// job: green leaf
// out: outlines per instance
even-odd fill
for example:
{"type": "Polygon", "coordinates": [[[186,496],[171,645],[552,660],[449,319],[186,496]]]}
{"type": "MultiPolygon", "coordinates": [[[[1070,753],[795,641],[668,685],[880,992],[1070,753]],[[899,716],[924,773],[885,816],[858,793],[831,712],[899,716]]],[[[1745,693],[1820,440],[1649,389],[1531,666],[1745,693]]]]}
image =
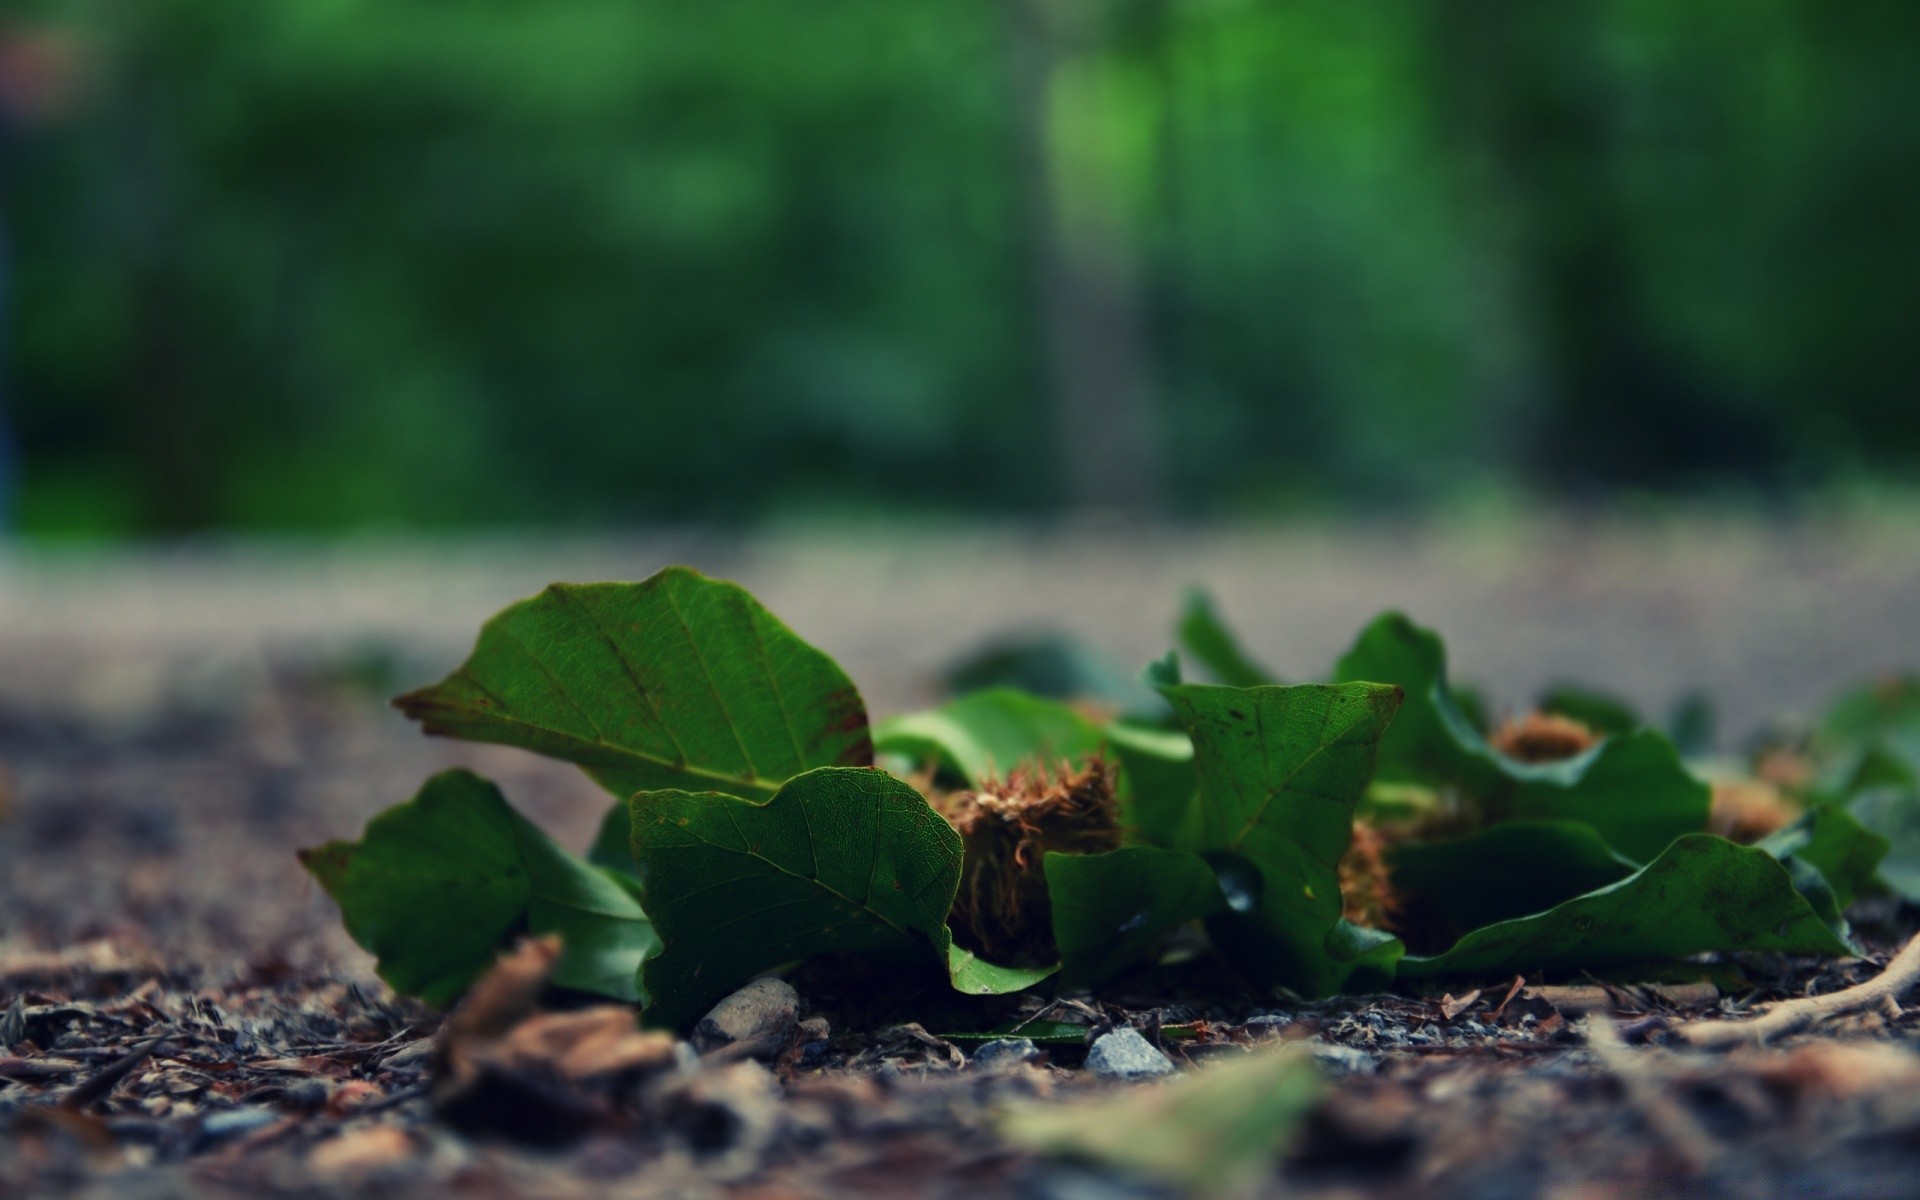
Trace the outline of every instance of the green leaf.
{"type": "Polygon", "coordinates": [[[1655,731],[1643,729],[1608,738],[1581,756],[1558,763],[1522,764],[1499,756],[1459,710],[1447,684],[1445,650],[1438,637],[1395,613],[1375,620],[1336,668],[1339,678],[1400,684],[1408,699],[1380,745],[1380,774],[1384,780],[1452,784],[1481,802],[1487,820],[1522,819],[1571,820],[1593,825],[1615,849],[1639,862],[1649,861],[1676,837],[1705,828],[1711,802],[1711,788],[1688,772],[1669,740],[1655,731]]]}
{"type": "Polygon", "coordinates": [[[1691,691],[1680,696],[1674,703],[1667,720],[1667,732],[1682,757],[1688,759],[1704,757],[1712,753],[1716,738],[1716,716],[1714,707],[1709,697],[1700,691],[1691,691]]]}
{"type": "Polygon", "coordinates": [[[1818,871],[1832,890],[1837,907],[1844,910],[1870,881],[1890,849],[1889,838],[1871,830],[1844,808],[1824,807],[1812,809],[1793,824],[1757,844],[1782,859],[1790,857],[1806,863],[1818,871]]]}
{"type": "Polygon", "coordinates": [[[931,711],[903,715],[882,721],[874,730],[874,746],[879,753],[903,756],[917,763],[937,763],[955,771],[977,788],[993,778],[1004,778],[1013,767],[1033,761],[1051,767],[1063,761],[1080,762],[1099,753],[1104,740],[1100,728],[1067,704],[1005,689],[970,693],[931,711]]]}
{"type": "Polygon", "coordinates": [[[1353,929],[1342,922],[1337,866],[1351,838],[1353,812],[1371,778],[1377,744],[1401,702],[1400,688],[1378,683],[1240,688],[1175,684],[1160,688],[1193,741],[1198,779],[1198,812],[1177,823],[1188,839],[1169,848],[1203,853],[1228,884],[1229,911],[1208,924],[1217,942],[1245,967],[1306,994],[1323,995],[1340,990],[1356,971],[1390,967],[1399,943],[1353,929]]]}
{"type": "Polygon", "coordinates": [[[1148,960],[1169,931],[1187,922],[1219,914],[1225,905],[1217,879],[1204,860],[1190,853],[1147,846],[1134,846],[1094,855],[1047,854],[1044,861],[1055,942],[1062,958],[1061,981],[1065,987],[1089,987],[1102,983],[1124,970],[1148,960]]]}
{"type": "Polygon", "coordinates": [[[1639,865],[1616,852],[1590,825],[1567,821],[1518,820],[1497,824],[1463,838],[1401,844],[1390,852],[1394,889],[1430,907],[1456,928],[1466,930],[1543,911],[1564,901],[1632,875],[1639,865]]]}
{"type": "Polygon", "coordinates": [[[647,1017],[652,1023],[683,1027],[716,1000],[757,974],[824,952],[849,952],[945,966],[958,989],[975,993],[1017,990],[1052,973],[993,967],[953,948],[945,922],[958,886],[962,849],[960,837],[914,789],[880,770],[824,767],[796,777],[766,801],[756,802],[720,793],[642,792],[630,799],[634,851],[641,892],[665,948],[642,971],[647,1017]]]}
{"type": "Polygon", "coordinates": [[[948,964],[949,981],[955,990],[967,994],[988,996],[1006,994],[1023,990],[1056,974],[1059,969],[1058,964],[1039,967],[1011,967],[992,963],[980,958],[972,952],[950,942],[951,933],[942,924],[943,936],[948,939],[945,948],[948,964]]]}
{"type": "Polygon", "coordinates": [[[1864,826],[1887,839],[1890,848],[1879,868],[1879,876],[1896,894],[1911,903],[1920,903],[1920,792],[1908,786],[1883,786],[1860,791],[1850,800],[1847,811],[1864,826]]]}
{"type": "Polygon", "coordinates": [[[1182,1077],[1082,1100],[1058,1098],[1009,1106],[999,1127],[1005,1139],[1033,1151],[1146,1175],[1185,1194],[1253,1194],[1321,1095],[1320,1077],[1311,1056],[1300,1046],[1282,1044],[1260,1048],[1232,1060],[1215,1062],[1182,1077]]]}
{"type": "Polygon", "coordinates": [[[1657,731],[1644,729],[1608,738],[1582,756],[1562,762],[1533,765],[1502,762],[1505,781],[1488,806],[1499,816],[1515,819],[1569,820],[1583,822],[1598,830],[1615,849],[1638,862],[1649,862],[1677,837],[1704,829],[1711,807],[1711,787],[1688,771],[1671,742],[1657,731]]]}
{"type": "Polygon", "coordinates": [[[1486,926],[1466,935],[1444,954],[1406,957],[1400,963],[1401,978],[1411,980],[1447,975],[1510,976],[1516,972],[1594,969],[1641,962],[1675,960],[1707,952],[1759,951],[1843,955],[1852,951],[1796,889],[1789,869],[1764,849],[1742,846],[1709,834],[1691,834],[1675,841],[1652,862],[1622,881],[1566,901],[1545,912],[1486,926]]]}
{"type": "Polygon", "coordinates": [[[636,974],[641,962],[660,947],[641,905],[619,881],[566,853],[510,807],[495,785],[467,771],[451,771],[432,777],[413,800],[375,817],[358,843],[335,842],[301,853],[302,862],[340,906],[346,927],[357,943],[379,957],[379,975],[398,991],[447,1005],[492,964],[498,951],[519,933],[560,934],[565,945],[553,982],[629,1002],[637,998],[636,974]]]}
{"type": "Polygon", "coordinates": [[[1163,701],[1115,662],[1077,638],[1057,633],[1043,633],[995,644],[949,668],[945,677],[946,689],[952,696],[1004,688],[1062,701],[1095,700],[1132,716],[1149,717],[1165,714],[1163,701]]]}
{"type": "Polygon", "coordinates": [[[1456,701],[1447,683],[1445,647],[1437,635],[1416,625],[1400,613],[1386,613],[1369,625],[1335,667],[1335,680],[1342,682],[1366,681],[1397,685],[1405,691],[1405,703],[1378,748],[1378,775],[1383,781],[1444,782],[1459,786],[1475,796],[1497,789],[1503,773],[1495,755],[1456,701]]]}
{"type": "Polygon", "coordinates": [[[1211,596],[1203,589],[1195,587],[1188,590],[1176,633],[1181,648],[1207,669],[1217,681],[1228,686],[1249,687],[1281,682],[1276,675],[1250,658],[1243,650],[1237,637],[1218,615],[1211,596]]]}
{"type": "Polygon", "coordinates": [[[621,800],[642,789],[697,788],[752,798],[771,796],[785,780],[817,766],[869,764],[872,756],[866,713],[856,689],[830,658],[803,642],[741,587],[674,566],[636,584],[557,585],[504,611],[485,624],[470,659],[442,683],[401,697],[394,704],[431,734],[517,746],[579,765],[621,800]]]}
{"type": "Polygon", "coordinates": [[[1195,799],[1198,782],[1191,739],[1183,732],[1155,729],[1117,721],[1105,729],[1107,749],[1119,760],[1123,772],[1122,823],[1131,832],[1150,843],[1165,846],[1194,844],[1182,827],[1198,818],[1199,812],[1195,799]]]}
{"type": "Polygon", "coordinates": [[[1891,736],[1920,735],[1920,674],[1888,677],[1851,690],[1837,699],[1822,718],[1817,733],[1818,739],[1829,744],[1844,744],[1891,736]]]}
{"type": "Polygon", "coordinates": [[[1628,703],[1607,693],[1573,684],[1560,684],[1548,688],[1537,701],[1540,710],[1575,719],[1599,734],[1618,734],[1628,732],[1641,726],[1642,722],[1636,710],[1628,703]]]}
{"type": "Polygon", "coordinates": [[[980,1031],[942,1032],[935,1035],[945,1040],[963,1043],[980,1043],[1006,1038],[1026,1038],[1040,1045],[1079,1046],[1088,1042],[1089,1026],[1062,1021],[1026,1019],[1006,1022],[990,1030],[980,1031]]]}

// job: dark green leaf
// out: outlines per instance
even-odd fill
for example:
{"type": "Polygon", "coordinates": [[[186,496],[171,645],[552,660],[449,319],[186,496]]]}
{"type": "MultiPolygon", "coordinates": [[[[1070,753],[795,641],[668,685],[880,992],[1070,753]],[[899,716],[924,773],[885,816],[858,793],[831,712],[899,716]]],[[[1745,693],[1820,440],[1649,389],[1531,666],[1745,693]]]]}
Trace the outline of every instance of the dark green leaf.
{"type": "Polygon", "coordinates": [[[1711,787],[1688,772],[1670,741],[1655,731],[1644,729],[1608,738],[1582,756],[1557,763],[1530,765],[1503,763],[1504,795],[1497,789],[1488,805],[1497,815],[1518,819],[1569,820],[1583,822],[1597,829],[1616,850],[1638,862],[1648,862],[1678,836],[1704,829],[1711,806],[1711,787]]]}
{"type": "Polygon", "coordinates": [[[1197,587],[1188,590],[1176,635],[1181,648],[1203,666],[1219,682],[1228,686],[1249,687],[1281,682],[1276,675],[1250,658],[1243,650],[1237,637],[1219,616],[1211,597],[1205,590],[1197,587]]]}
{"type": "Polygon", "coordinates": [[[1231,910],[1209,924],[1216,939],[1247,968],[1309,995],[1339,991],[1356,970],[1388,967],[1399,944],[1344,927],[1336,866],[1350,842],[1353,812],[1371,777],[1376,747],[1400,703],[1400,689],[1387,685],[1359,684],[1242,688],[1174,684],[1161,689],[1192,738],[1199,781],[1196,813],[1168,825],[1183,831],[1183,841],[1170,847],[1241,860],[1249,865],[1256,881],[1228,895],[1258,893],[1251,908],[1231,910]]]}
{"type": "Polygon", "coordinates": [[[1564,901],[1632,875],[1639,865],[1614,851],[1592,826],[1570,821],[1518,820],[1497,824],[1463,838],[1402,844],[1390,851],[1394,889],[1432,909],[1457,928],[1465,930],[1542,911],[1564,901]]]}
{"type": "Polygon", "coordinates": [[[642,972],[649,1020],[657,1024],[683,1026],[724,994],[761,972],[822,953],[846,951],[946,967],[958,989],[973,992],[1014,990],[1043,978],[1052,970],[1018,971],[981,963],[953,946],[945,921],[958,885],[962,848],[959,836],[913,788],[877,770],[825,767],[796,777],[766,801],[756,802],[719,793],[642,792],[630,800],[639,886],[665,948],[642,972]]]}
{"type": "Polygon", "coordinates": [[[1716,715],[1711,701],[1704,693],[1696,691],[1684,694],[1676,700],[1667,720],[1668,734],[1683,758],[1691,759],[1703,757],[1713,752],[1716,739],[1716,715]]]}
{"type": "Polygon", "coordinates": [[[553,982],[627,1001],[637,999],[636,974],[642,960],[659,948],[652,928],[635,897],[615,878],[566,853],[511,808],[493,784],[467,771],[449,771],[430,779],[414,800],[375,817],[359,843],[334,842],[302,853],[302,862],[340,906],[346,927],[355,941],[378,957],[381,977],[399,991],[447,1005],[492,964],[498,951],[519,933],[560,934],[565,946],[553,982]]]}
{"type": "Polygon", "coordinates": [[[1832,891],[1838,908],[1845,909],[1870,881],[1891,847],[1888,838],[1865,827],[1854,815],[1839,807],[1813,808],[1792,825],[1757,844],[1779,858],[1791,857],[1806,863],[1818,871],[1832,891]]]}
{"type": "Polygon", "coordinates": [[[1399,685],[1406,695],[1401,711],[1379,744],[1377,773],[1383,781],[1449,782],[1477,796],[1497,789],[1503,773],[1496,758],[1477,729],[1457,704],[1447,682],[1445,648],[1438,636],[1395,612],[1381,615],[1363,631],[1352,648],[1336,663],[1335,679],[1342,682],[1363,681],[1399,685]]]}
{"type": "Polygon", "coordinates": [[[1121,763],[1123,774],[1122,820],[1129,831],[1151,844],[1170,846],[1198,844],[1182,830],[1184,825],[1198,820],[1199,811],[1195,801],[1198,777],[1194,765],[1192,740],[1183,732],[1162,730],[1116,722],[1105,729],[1108,749],[1121,763]]]}
{"type": "Polygon", "coordinates": [[[870,764],[871,746],[864,705],[850,681],[829,658],[802,641],[739,586],[675,566],[636,584],[553,585],[539,596],[512,606],[487,623],[469,660],[444,682],[400,698],[395,704],[432,734],[518,746],[580,765],[618,797],[649,789],[698,788],[752,798],[769,797],[786,779],[818,766],[870,764]]]}
{"type": "Polygon", "coordinates": [[[1149,846],[1132,846],[1105,853],[1088,855],[1047,854],[1044,863],[1052,912],[1053,934],[1062,959],[1061,977],[1064,987],[1095,986],[1128,968],[1149,960],[1168,932],[1187,922],[1218,914],[1225,906],[1214,872],[1195,854],[1149,846]]]}
{"type": "Polygon", "coordinates": [[[1682,958],[1708,952],[1753,951],[1845,955],[1852,951],[1795,888],[1789,869],[1762,848],[1740,846],[1713,835],[1690,834],[1675,841],[1651,863],[1622,881],[1565,902],[1543,913],[1490,925],[1467,934],[1442,955],[1405,957],[1400,964],[1401,977],[1410,980],[1446,975],[1509,976],[1517,972],[1577,970],[1682,958]]]}
{"type": "Polygon", "coordinates": [[[1100,728],[1067,704],[1008,690],[991,690],[964,695],[935,710],[888,718],[874,729],[874,744],[879,753],[898,755],[918,763],[935,763],[954,770],[970,784],[979,787],[991,779],[1004,778],[1013,767],[1034,761],[1051,768],[1063,762],[1077,764],[1099,753],[1104,740],[1100,728]]]}
{"type": "Polygon", "coordinates": [[[1880,878],[1897,894],[1910,903],[1920,903],[1920,792],[1909,786],[1874,787],[1860,792],[1849,801],[1848,810],[1862,825],[1888,839],[1890,849],[1879,867],[1880,878]]]}
{"type": "Polygon", "coordinates": [[[1659,733],[1644,729],[1606,739],[1584,755],[1562,762],[1535,765],[1515,762],[1496,753],[1459,710],[1447,685],[1445,651],[1438,637],[1397,614],[1387,614],[1371,624],[1337,668],[1338,677],[1400,684],[1407,692],[1407,702],[1380,744],[1381,776],[1387,780],[1452,784],[1479,801],[1488,820],[1519,819],[1576,820],[1594,826],[1618,851],[1640,862],[1650,861],[1675,837],[1704,828],[1711,802],[1710,788],[1688,772],[1670,743],[1659,733]]]}

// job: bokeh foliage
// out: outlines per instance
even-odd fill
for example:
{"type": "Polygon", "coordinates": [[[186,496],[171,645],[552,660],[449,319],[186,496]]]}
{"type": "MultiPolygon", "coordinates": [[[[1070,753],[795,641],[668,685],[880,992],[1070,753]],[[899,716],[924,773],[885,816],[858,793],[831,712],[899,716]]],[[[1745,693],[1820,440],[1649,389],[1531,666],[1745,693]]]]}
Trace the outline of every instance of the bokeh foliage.
{"type": "Polygon", "coordinates": [[[1807,0],[1398,0],[844,0],[803,6],[759,0],[274,0],[94,0],[43,8],[85,47],[85,87],[70,118],[16,153],[6,195],[20,300],[6,406],[28,460],[21,519],[31,528],[157,529],[728,518],[876,502],[996,513],[1109,501],[1215,513],[1320,497],[1363,503],[1423,498],[1489,482],[1563,490],[1804,482],[1860,469],[1911,472],[1920,453],[1908,347],[1920,262],[1920,6],[1807,0]]]}

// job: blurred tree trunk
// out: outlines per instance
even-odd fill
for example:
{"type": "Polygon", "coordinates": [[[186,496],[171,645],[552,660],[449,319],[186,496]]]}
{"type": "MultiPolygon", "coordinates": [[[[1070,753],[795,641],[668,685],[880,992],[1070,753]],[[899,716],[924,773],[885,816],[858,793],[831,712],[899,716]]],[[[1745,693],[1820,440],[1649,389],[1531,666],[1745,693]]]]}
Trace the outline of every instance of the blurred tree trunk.
{"type": "Polygon", "coordinates": [[[1495,424],[1511,430],[1511,452],[1549,489],[1582,493],[1607,485],[1673,482],[1677,471],[1746,452],[1727,423],[1726,400],[1707,391],[1677,348],[1666,343],[1648,312],[1633,258],[1633,207],[1618,178],[1627,103],[1605,64],[1611,9],[1592,0],[1540,5],[1528,0],[1435,0],[1430,7],[1435,113],[1465,168],[1465,206],[1479,221],[1477,320],[1481,402],[1495,424]]]}
{"type": "Polygon", "coordinates": [[[1075,510],[1138,514],[1155,508],[1161,491],[1154,425],[1155,390],[1138,240],[1127,219],[1125,181],[1100,177],[1098,154],[1071,142],[1106,115],[1088,109],[1086,92],[1062,91],[1063,74],[1076,57],[1102,54],[1096,10],[1048,0],[1003,0],[1019,191],[1054,434],[1062,463],[1066,503],[1075,510]],[[1069,30],[1063,17],[1086,18],[1069,30]]]}
{"type": "Polygon", "coordinates": [[[183,347],[206,342],[190,272],[196,264],[182,181],[167,149],[179,140],[168,136],[168,85],[148,63],[133,62],[121,82],[111,117],[119,150],[120,235],[130,331],[118,402],[140,521],[150,532],[185,533],[213,526],[219,518],[222,458],[221,398],[191,371],[183,347]]]}

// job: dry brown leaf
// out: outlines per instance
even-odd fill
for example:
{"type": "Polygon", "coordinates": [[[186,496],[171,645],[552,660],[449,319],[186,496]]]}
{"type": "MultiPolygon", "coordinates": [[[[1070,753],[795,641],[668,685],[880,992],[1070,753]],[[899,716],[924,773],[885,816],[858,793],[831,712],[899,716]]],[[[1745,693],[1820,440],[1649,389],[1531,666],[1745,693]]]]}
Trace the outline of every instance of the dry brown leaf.
{"type": "Polygon", "coordinates": [[[415,1153],[415,1142],[404,1130],[390,1126],[375,1126],[352,1131],[318,1145],[308,1154],[307,1165],[315,1175],[335,1179],[364,1176],[409,1158],[415,1153]]]}

